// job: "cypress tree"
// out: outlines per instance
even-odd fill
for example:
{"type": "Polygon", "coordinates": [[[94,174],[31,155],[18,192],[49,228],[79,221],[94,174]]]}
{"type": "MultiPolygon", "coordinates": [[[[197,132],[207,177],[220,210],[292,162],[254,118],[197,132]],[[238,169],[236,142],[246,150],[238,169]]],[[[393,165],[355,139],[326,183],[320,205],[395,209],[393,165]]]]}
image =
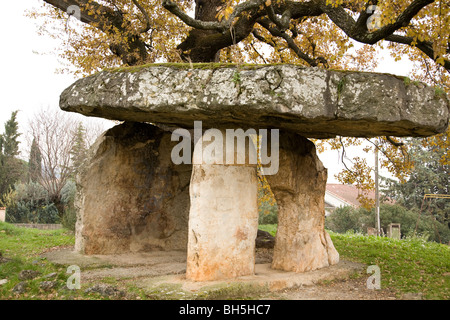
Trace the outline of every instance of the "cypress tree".
{"type": "Polygon", "coordinates": [[[72,171],[74,176],[77,174],[85,159],[87,154],[86,139],[86,130],[81,122],[80,122],[75,133],[75,142],[73,147],[71,151],[72,171]]]}
{"type": "Polygon", "coordinates": [[[29,162],[29,166],[28,170],[29,180],[33,182],[38,182],[40,179],[42,175],[42,157],[39,146],[35,138],[33,138],[33,139],[30,151],[29,162]]]}
{"type": "Polygon", "coordinates": [[[19,155],[19,143],[18,139],[21,134],[18,131],[18,123],[16,118],[18,112],[17,110],[12,112],[11,117],[5,124],[4,134],[0,136],[2,136],[2,154],[8,157],[14,157],[19,155]]]}
{"type": "Polygon", "coordinates": [[[20,160],[15,157],[19,155],[19,141],[18,139],[21,134],[18,131],[19,128],[17,120],[17,116],[18,110],[11,113],[11,118],[4,124],[4,133],[0,137],[0,195],[3,196],[14,184],[22,176],[23,166],[20,160]]]}

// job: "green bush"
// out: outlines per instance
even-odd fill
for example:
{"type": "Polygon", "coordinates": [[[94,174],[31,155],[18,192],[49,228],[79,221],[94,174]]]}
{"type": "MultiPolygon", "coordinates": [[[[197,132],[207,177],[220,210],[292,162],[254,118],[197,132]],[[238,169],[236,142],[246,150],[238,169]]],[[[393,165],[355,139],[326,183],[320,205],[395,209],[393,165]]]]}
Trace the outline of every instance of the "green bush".
{"type": "Polygon", "coordinates": [[[277,218],[278,212],[278,208],[276,204],[274,205],[269,204],[271,203],[266,202],[262,202],[258,209],[259,213],[259,219],[258,221],[260,225],[263,224],[277,224],[278,222],[278,216],[277,218]]]}
{"type": "Polygon", "coordinates": [[[7,196],[6,222],[15,223],[59,223],[59,218],[58,211],[54,204],[49,201],[48,194],[46,190],[40,185],[34,182],[30,182],[28,183],[19,183],[15,185],[15,190],[10,192],[7,196]]]}
{"type": "MultiPolygon", "coordinates": [[[[446,243],[450,242],[450,229],[445,225],[436,221],[428,214],[422,213],[419,220],[419,212],[416,210],[409,210],[399,205],[391,205],[385,204],[380,206],[380,220],[381,228],[386,232],[389,224],[394,223],[400,223],[402,238],[416,236],[421,236],[427,238],[432,241],[446,243]],[[416,226],[417,222],[417,229],[415,233],[416,226]]],[[[337,210],[325,219],[325,227],[329,230],[339,233],[343,233],[350,231],[362,233],[366,233],[368,227],[376,227],[375,209],[369,210],[362,208],[356,209],[349,207],[338,208],[337,210]]]]}
{"type": "Polygon", "coordinates": [[[348,206],[348,207],[337,208],[334,212],[326,218],[325,223],[325,228],[333,231],[339,233],[344,233],[348,231],[359,232],[364,232],[365,223],[366,217],[362,214],[353,208],[348,206]]]}
{"type": "Polygon", "coordinates": [[[76,212],[74,208],[72,207],[70,208],[66,208],[64,212],[64,214],[61,221],[62,226],[67,229],[73,231],[75,231],[76,219],[76,212]]]}
{"type": "Polygon", "coordinates": [[[76,211],[74,206],[74,202],[76,194],[76,184],[73,180],[69,180],[64,186],[61,191],[61,199],[64,205],[64,212],[61,223],[65,228],[70,230],[75,231],[76,217],[76,211]]]}

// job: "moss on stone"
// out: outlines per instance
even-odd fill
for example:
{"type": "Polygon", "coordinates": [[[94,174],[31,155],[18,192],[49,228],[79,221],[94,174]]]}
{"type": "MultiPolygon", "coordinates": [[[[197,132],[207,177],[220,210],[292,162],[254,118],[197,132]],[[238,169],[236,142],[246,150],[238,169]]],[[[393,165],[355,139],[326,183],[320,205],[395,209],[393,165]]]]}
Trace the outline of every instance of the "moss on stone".
{"type": "Polygon", "coordinates": [[[416,86],[418,86],[422,84],[426,86],[427,86],[426,84],[420,81],[416,80],[412,81],[409,77],[403,77],[403,81],[406,87],[407,87],[412,84],[416,86]]]}
{"type": "Polygon", "coordinates": [[[221,283],[209,286],[203,287],[200,292],[197,293],[197,299],[228,299],[232,298],[247,299],[252,299],[262,295],[270,291],[267,284],[247,283],[238,283],[221,283]]]}
{"type": "Polygon", "coordinates": [[[411,82],[411,79],[409,77],[405,77],[404,76],[403,81],[405,85],[405,86],[409,86],[411,82]]]}
{"type": "Polygon", "coordinates": [[[440,88],[442,87],[437,86],[436,85],[434,89],[435,95],[435,97],[438,98],[444,98],[446,95],[444,89],[440,88]]]}
{"type": "Polygon", "coordinates": [[[182,284],[167,283],[163,283],[155,286],[150,289],[140,289],[144,292],[148,299],[155,300],[173,300],[186,299],[184,298],[190,299],[194,298],[193,294],[182,290],[182,284]]]}
{"type": "Polygon", "coordinates": [[[344,89],[345,85],[347,81],[347,80],[346,76],[345,76],[341,78],[337,86],[337,91],[338,97],[340,97],[344,89]]]}
{"type": "MultiPolygon", "coordinates": [[[[165,67],[185,70],[196,69],[207,70],[211,70],[225,68],[238,68],[242,70],[252,70],[266,67],[270,66],[287,65],[295,65],[293,64],[285,64],[281,63],[267,64],[251,64],[243,63],[245,64],[227,63],[169,63],[152,63],[150,64],[145,64],[137,66],[133,66],[112,68],[105,69],[104,71],[113,73],[118,72],[123,72],[134,73],[146,68],[155,67],[165,67]]],[[[303,67],[305,66],[297,65],[303,67]]]]}

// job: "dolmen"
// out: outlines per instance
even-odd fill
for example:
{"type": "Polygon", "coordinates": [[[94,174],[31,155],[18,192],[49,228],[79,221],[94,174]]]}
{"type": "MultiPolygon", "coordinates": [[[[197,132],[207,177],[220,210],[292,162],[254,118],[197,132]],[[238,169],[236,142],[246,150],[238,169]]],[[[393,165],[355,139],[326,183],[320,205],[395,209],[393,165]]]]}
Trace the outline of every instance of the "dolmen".
{"type": "Polygon", "coordinates": [[[443,91],[405,78],[386,74],[328,70],[285,64],[269,65],[189,64],[154,64],[107,70],[78,80],[61,94],[59,107],[63,110],[122,122],[101,135],[92,147],[77,180],[77,197],[76,250],[85,254],[115,254],[133,252],[184,250],[187,255],[186,279],[197,281],[229,279],[255,274],[255,242],[258,226],[258,172],[266,178],[278,204],[278,225],[271,268],[299,273],[326,267],[338,263],[339,255],[324,227],[325,214],[324,198],[328,172],[317,156],[315,146],[308,138],[323,139],[339,136],[356,137],[397,136],[425,137],[445,132],[449,119],[449,102],[443,91]]]}

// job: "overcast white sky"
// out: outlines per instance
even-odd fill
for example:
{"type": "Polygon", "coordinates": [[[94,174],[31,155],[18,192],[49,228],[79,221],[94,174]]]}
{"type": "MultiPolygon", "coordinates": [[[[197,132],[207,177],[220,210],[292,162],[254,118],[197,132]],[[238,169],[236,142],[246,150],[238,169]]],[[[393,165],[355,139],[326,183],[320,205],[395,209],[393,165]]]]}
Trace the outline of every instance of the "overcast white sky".
{"type": "MultiPolygon", "coordinates": [[[[1,103],[0,108],[0,132],[4,131],[4,124],[10,117],[12,111],[19,110],[18,119],[21,133],[27,132],[27,123],[37,109],[44,108],[58,108],[60,93],[77,79],[73,76],[54,73],[61,66],[59,61],[53,53],[53,49],[59,45],[57,41],[48,37],[37,35],[38,21],[24,16],[25,10],[41,6],[43,0],[20,0],[18,1],[3,1],[2,6],[3,12],[7,12],[0,20],[2,50],[0,50],[0,60],[2,64],[2,70],[0,88],[1,103]]],[[[335,151],[318,154],[322,161],[329,170],[329,182],[336,182],[334,175],[342,169],[339,153],[335,151]]],[[[384,60],[376,71],[408,76],[411,68],[410,64],[405,61],[394,63],[388,56],[384,60]]],[[[350,156],[354,155],[358,150],[353,148],[346,151],[350,156]]],[[[28,147],[23,142],[21,147],[22,153],[26,153],[28,147]]],[[[369,156],[368,162],[373,163],[373,156],[369,156]]],[[[106,123],[105,128],[111,125],[106,123]]]]}
{"type": "MultiPolygon", "coordinates": [[[[25,17],[25,11],[34,8],[39,8],[42,4],[43,0],[21,0],[19,1],[3,1],[2,8],[7,14],[0,19],[2,50],[0,50],[0,60],[2,64],[2,72],[0,90],[1,99],[0,110],[0,132],[4,132],[4,124],[10,117],[12,111],[19,110],[18,119],[21,134],[21,147],[22,157],[24,157],[29,148],[24,141],[24,136],[27,131],[27,125],[34,113],[42,108],[58,108],[60,93],[77,79],[71,74],[57,74],[56,70],[62,66],[53,50],[60,45],[58,41],[46,36],[37,35],[39,20],[25,17]]],[[[90,122],[105,123],[105,128],[110,126],[109,122],[90,118],[90,122]]],[[[78,119],[83,119],[82,115],[72,114],[78,119]]]]}
{"type": "Polygon", "coordinates": [[[12,110],[19,109],[19,121],[22,125],[34,108],[42,106],[58,105],[59,93],[75,79],[70,76],[55,75],[55,70],[58,66],[56,59],[51,54],[51,50],[55,47],[55,43],[50,39],[38,36],[35,21],[24,16],[25,9],[31,8],[41,2],[36,0],[22,0],[18,1],[4,1],[2,5],[4,12],[9,12],[0,19],[2,47],[0,51],[0,60],[2,64],[2,73],[0,90],[1,96],[1,114],[0,121],[2,125],[10,116],[12,110]],[[39,55],[33,52],[41,52],[50,53],[47,55],[39,55]]]}

